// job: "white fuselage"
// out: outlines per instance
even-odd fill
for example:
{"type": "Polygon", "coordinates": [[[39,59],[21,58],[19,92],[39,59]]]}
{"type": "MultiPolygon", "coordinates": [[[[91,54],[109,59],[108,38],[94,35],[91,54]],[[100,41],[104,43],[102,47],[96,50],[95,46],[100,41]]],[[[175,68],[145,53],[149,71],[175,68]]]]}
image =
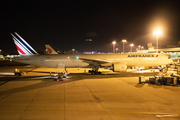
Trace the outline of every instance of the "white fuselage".
{"type": "Polygon", "coordinates": [[[101,65],[111,65],[114,63],[122,63],[132,67],[135,66],[137,67],[138,66],[161,66],[172,63],[172,59],[169,58],[169,56],[162,54],[157,54],[139,53],[131,53],[127,54],[90,54],[68,55],[30,55],[22,56],[21,59],[14,59],[14,61],[41,66],[53,68],[63,68],[65,67],[70,68],[85,67],[89,66],[90,68],[88,61],[90,62],[94,62],[94,63],[98,61],[99,62],[103,61],[104,63],[101,65]]]}

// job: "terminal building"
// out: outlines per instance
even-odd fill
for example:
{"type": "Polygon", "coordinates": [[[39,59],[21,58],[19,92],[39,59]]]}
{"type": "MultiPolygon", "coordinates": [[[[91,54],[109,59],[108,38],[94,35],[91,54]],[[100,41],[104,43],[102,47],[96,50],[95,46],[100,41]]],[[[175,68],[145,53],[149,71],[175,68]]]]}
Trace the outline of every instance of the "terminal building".
{"type": "Polygon", "coordinates": [[[170,54],[172,59],[180,59],[180,42],[179,40],[177,45],[167,45],[167,48],[163,48],[157,49],[156,47],[152,46],[152,43],[148,43],[147,45],[148,49],[146,50],[137,50],[138,53],[157,53],[158,50],[158,53],[166,54],[170,54]]]}

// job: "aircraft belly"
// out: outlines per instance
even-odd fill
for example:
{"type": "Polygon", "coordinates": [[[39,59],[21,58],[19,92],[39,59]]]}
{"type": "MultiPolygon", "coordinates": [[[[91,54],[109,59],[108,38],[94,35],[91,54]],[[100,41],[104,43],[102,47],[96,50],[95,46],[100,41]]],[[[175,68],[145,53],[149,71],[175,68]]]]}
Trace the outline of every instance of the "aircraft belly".
{"type": "Polygon", "coordinates": [[[82,67],[90,65],[81,61],[72,62],[74,61],[67,63],[64,65],[68,68],[73,68],[82,67]]]}
{"type": "Polygon", "coordinates": [[[41,66],[55,68],[66,68],[64,67],[70,68],[74,68],[88,66],[88,64],[81,61],[79,61],[74,63],[73,61],[69,61],[59,62],[60,61],[56,62],[55,61],[53,62],[45,62],[42,64],[41,65],[41,66]]]}

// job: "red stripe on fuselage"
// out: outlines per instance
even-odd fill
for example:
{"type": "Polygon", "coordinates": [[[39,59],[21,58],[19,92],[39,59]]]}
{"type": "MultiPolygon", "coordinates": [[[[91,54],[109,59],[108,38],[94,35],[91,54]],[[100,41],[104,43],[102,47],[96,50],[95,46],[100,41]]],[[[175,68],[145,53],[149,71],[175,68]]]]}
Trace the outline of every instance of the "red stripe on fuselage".
{"type": "Polygon", "coordinates": [[[23,50],[16,45],[16,46],[18,50],[21,54],[26,54],[23,50]]]}

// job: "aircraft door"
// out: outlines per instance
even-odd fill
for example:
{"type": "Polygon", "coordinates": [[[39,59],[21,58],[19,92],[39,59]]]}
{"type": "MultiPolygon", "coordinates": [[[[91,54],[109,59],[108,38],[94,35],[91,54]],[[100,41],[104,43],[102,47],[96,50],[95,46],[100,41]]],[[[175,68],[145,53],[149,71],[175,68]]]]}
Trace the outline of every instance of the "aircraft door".
{"type": "Polygon", "coordinates": [[[41,64],[44,64],[44,59],[45,58],[41,57],[41,64]]]}
{"type": "Polygon", "coordinates": [[[139,57],[138,60],[139,65],[145,65],[146,63],[146,62],[143,58],[139,57]]]}
{"type": "Polygon", "coordinates": [[[61,63],[59,63],[58,66],[58,68],[65,68],[65,64],[61,63]]]}
{"type": "MultiPolygon", "coordinates": [[[[156,58],[158,59],[154,59],[156,60],[154,61],[158,63],[163,61],[160,61],[160,58],[156,58]]],[[[162,59],[162,58],[161,57],[161,59],[162,59]]]]}
{"type": "Polygon", "coordinates": [[[72,63],[76,63],[76,59],[73,58],[72,61],[72,63]]]}

